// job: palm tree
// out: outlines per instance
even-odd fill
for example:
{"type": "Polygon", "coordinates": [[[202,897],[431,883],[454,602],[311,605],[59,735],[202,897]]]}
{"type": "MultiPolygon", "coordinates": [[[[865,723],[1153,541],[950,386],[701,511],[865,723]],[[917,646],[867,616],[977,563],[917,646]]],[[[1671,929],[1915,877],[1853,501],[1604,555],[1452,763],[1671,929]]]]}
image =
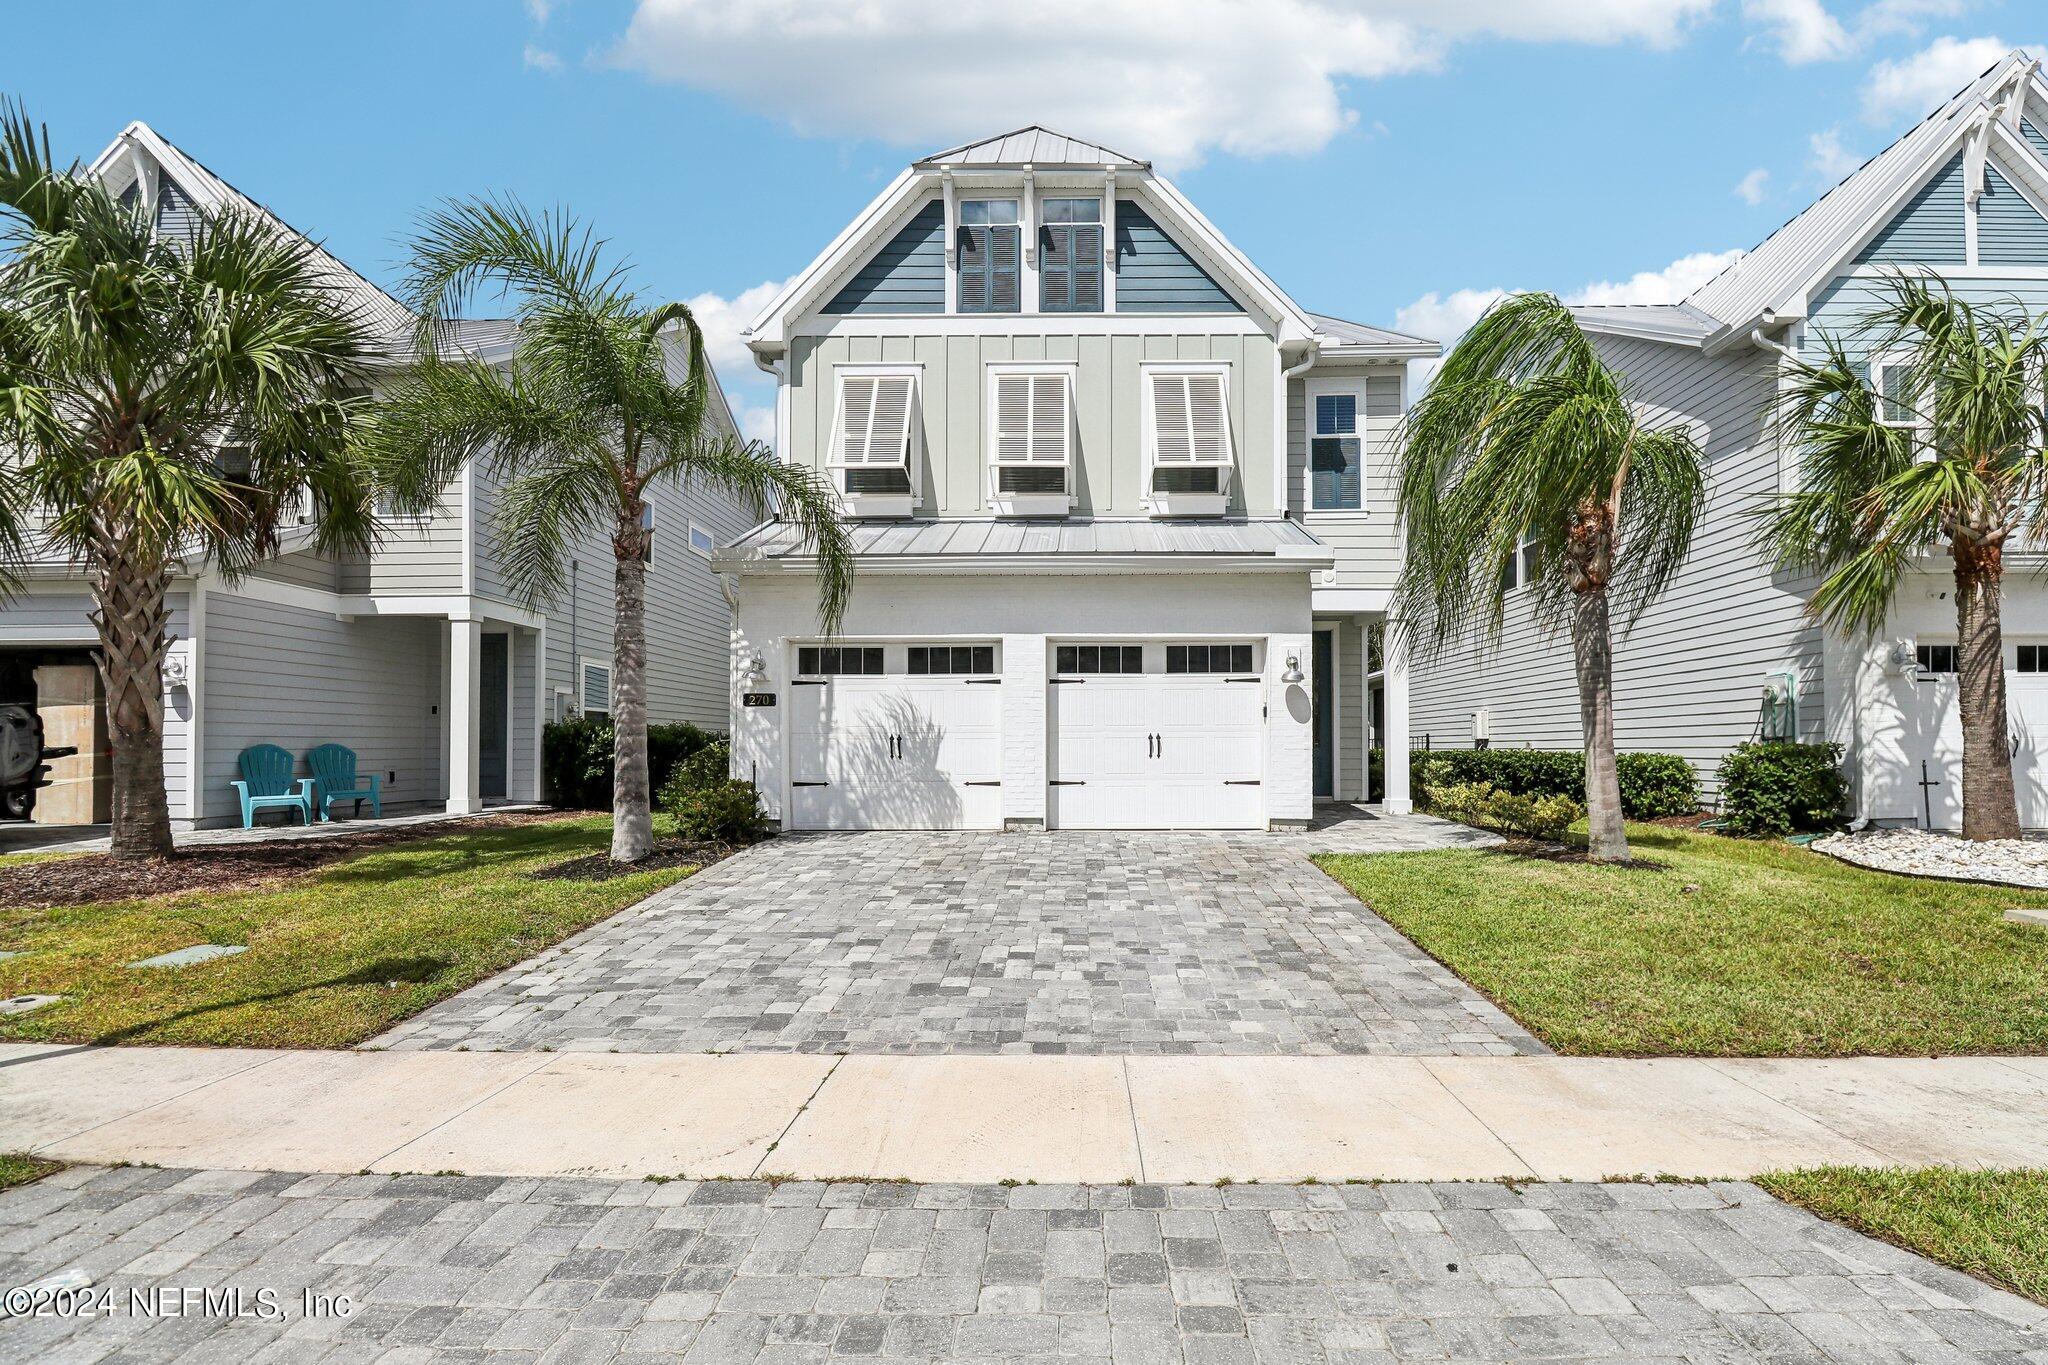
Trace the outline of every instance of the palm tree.
{"type": "Polygon", "coordinates": [[[407,293],[418,317],[416,366],[386,394],[367,443],[401,513],[426,512],[461,467],[474,460],[504,481],[489,527],[511,585],[531,606],[555,599],[563,591],[570,550],[586,533],[608,532],[615,563],[614,692],[614,860],[637,861],[653,851],[647,755],[644,604],[649,531],[646,496],[656,486],[717,490],[794,521],[819,558],[820,617],[826,634],[836,630],[851,585],[852,558],[832,488],[812,470],[778,462],[764,445],[721,434],[709,421],[711,383],[699,326],[683,303],[645,304],[625,286],[626,267],[607,259],[607,244],[564,213],[532,213],[513,199],[453,201],[427,216],[413,242],[407,293]],[[515,353],[501,368],[463,355],[451,343],[453,325],[477,291],[494,287],[508,301],[516,323],[515,353]]]}
{"type": "Polygon", "coordinates": [[[202,224],[190,238],[159,237],[140,209],[119,203],[97,182],[53,161],[47,136],[18,105],[0,107],[0,445],[14,448],[0,481],[0,579],[13,580],[30,559],[70,561],[90,575],[112,758],[112,852],[119,857],[164,856],[173,851],[162,756],[162,667],[169,644],[167,596],[172,578],[212,568],[231,580],[274,551],[286,509],[310,508],[315,546],[332,554],[363,550],[372,539],[371,485],[347,451],[345,434],[359,403],[371,341],[368,325],[320,271],[312,244],[252,215],[227,214],[202,224]]]}
{"type": "Polygon", "coordinates": [[[2048,463],[2044,463],[2043,375],[2048,372],[2048,332],[2016,302],[2008,310],[1966,302],[1939,279],[1898,275],[1887,281],[1879,300],[1847,336],[1820,335],[1817,361],[1796,363],[1776,409],[1783,442],[1801,451],[1799,489],[1768,509],[1759,539],[1784,570],[1821,575],[1808,610],[1824,623],[1872,636],[1887,622],[1905,577],[1944,550],[1952,563],[1957,619],[1958,706],[1962,737],[1962,833],[1969,840],[2016,838],[2020,833],[2008,735],[2001,615],[2005,549],[2015,535],[2048,533],[2048,463]]]}
{"type": "Polygon", "coordinates": [[[1408,417],[1400,504],[1409,542],[1395,613],[1427,653],[1476,632],[1489,643],[1498,639],[1509,590],[1502,568],[1517,563],[1538,620],[1554,628],[1568,620],[1581,706],[1590,857],[1606,862],[1629,859],[1616,770],[1613,724],[1613,617],[1620,614],[1624,630],[1667,587],[1687,552],[1705,492],[1704,456],[1687,429],[1646,429],[1638,420],[1624,381],[1604,365],[1569,310],[1552,294],[1513,295],[1491,307],[1456,346],[1408,417]]]}

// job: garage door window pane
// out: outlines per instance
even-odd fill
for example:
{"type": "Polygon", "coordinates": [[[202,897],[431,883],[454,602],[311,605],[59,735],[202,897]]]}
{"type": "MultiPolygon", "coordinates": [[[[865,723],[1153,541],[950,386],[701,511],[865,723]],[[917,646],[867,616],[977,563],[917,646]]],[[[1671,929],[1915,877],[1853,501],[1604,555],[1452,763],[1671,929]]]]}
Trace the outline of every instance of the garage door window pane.
{"type": "Polygon", "coordinates": [[[2048,672],[2048,646],[2030,645],[2017,646],[2017,671],[2024,673],[2048,672]]]}
{"type": "Polygon", "coordinates": [[[928,645],[910,647],[908,651],[908,671],[914,675],[943,675],[990,674],[994,672],[994,649],[993,645],[971,646],[928,645]]]}
{"type": "Polygon", "coordinates": [[[1168,645],[1166,653],[1167,673],[1172,674],[1194,674],[1249,673],[1252,669],[1253,647],[1249,644],[1168,645]]]}
{"type": "Polygon", "coordinates": [[[799,651],[798,671],[801,676],[817,676],[881,675],[883,671],[883,649],[877,646],[864,647],[802,647],[799,651]]]}
{"type": "Polygon", "coordinates": [[[1081,645],[1056,647],[1056,672],[1066,674],[1101,675],[1139,674],[1143,672],[1143,653],[1141,645],[1081,645]]]}

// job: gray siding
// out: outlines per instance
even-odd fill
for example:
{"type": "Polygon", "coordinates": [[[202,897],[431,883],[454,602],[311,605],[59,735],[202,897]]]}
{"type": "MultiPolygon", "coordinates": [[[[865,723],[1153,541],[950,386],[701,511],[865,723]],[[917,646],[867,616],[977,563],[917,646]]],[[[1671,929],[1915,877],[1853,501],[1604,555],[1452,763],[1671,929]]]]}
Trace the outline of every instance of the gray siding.
{"type": "Polygon", "coordinates": [[[263,563],[251,571],[251,576],[327,591],[338,591],[343,577],[341,565],[331,558],[308,550],[282,555],[263,563]]]}
{"type": "Polygon", "coordinates": [[[465,590],[462,492],[459,480],[446,491],[433,513],[422,519],[387,520],[380,522],[379,541],[370,555],[342,565],[339,573],[342,592],[426,595],[458,594],[465,590]]]}
{"type": "Polygon", "coordinates": [[[1400,375],[1402,366],[1319,366],[1288,382],[1288,507],[1312,534],[1336,551],[1336,587],[1387,587],[1399,578],[1403,544],[1397,514],[1400,451],[1398,440],[1400,413],[1373,415],[1361,397],[1359,416],[1365,456],[1363,503],[1360,512],[1320,513],[1309,510],[1306,481],[1308,412],[1305,398],[1310,381],[1337,378],[1363,380],[1373,376],[1391,377],[1400,375]]]}
{"type": "Polygon", "coordinates": [[[242,749],[261,742],[277,743],[300,756],[320,743],[337,742],[356,750],[362,771],[397,775],[386,784],[386,800],[399,803],[434,802],[444,795],[440,755],[440,677],[443,625],[433,619],[388,617],[340,621],[328,613],[240,597],[218,587],[207,594],[202,689],[204,770],[203,819],[240,818],[230,782],[239,775],[237,761],[242,749]]]}
{"type": "MultiPolygon", "coordinates": [[[[1816,292],[1806,325],[1807,355],[1814,356],[1820,333],[1832,333],[1841,339],[1853,355],[1867,350],[1866,339],[1856,334],[1862,316],[1888,291],[1884,279],[1873,275],[1842,276],[1816,292]]],[[[1950,281],[1950,288],[1958,297],[2005,311],[2023,309],[2034,316],[2048,311],[2048,279],[1992,278],[1950,281]]],[[[2048,242],[2023,263],[2038,265],[2048,264],[2048,242]]]]}
{"type": "Polygon", "coordinates": [[[875,253],[820,311],[828,314],[914,314],[943,312],[945,295],[944,204],[938,199],[923,205],[910,222],[875,253]]]}
{"type": "Polygon", "coordinates": [[[1994,166],[1987,166],[1985,193],[1978,202],[1978,259],[1982,265],[2034,265],[2048,258],[2048,222],[1994,166]]]}
{"type": "Polygon", "coordinates": [[[985,365],[998,361],[1046,361],[1076,365],[1075,411],[1078,434],[1076,473],[1077,514],[1141,515],[1143,451],[1141,366],[1146,362],[1228,361],[1232,435],[1237,465],[1232,484],[1233,509],[1258,514],[1273,514],[1269,457],[1273,438],[1273,344],[1263,335],[1128,335],[800,337],[792,342],[790,393],[792,458],[821,468],[830,456],[836,397],[835,364],[905,363],[922,365],[921,415],[925,453],[920,513],[930,515],[970,515],[987,511],[985,365]]]}
{"type": "Polygon", "coordinates": [[[1116,311],[1126,313],[1241,313],[1245,311],[1136,201],[1119,199],[1116,206],[1116,311]]]}
{"type": "MultiPolygon", "coordinates": [[[[1710,461],[1709,501],[1690,554],[1674,585],[1616,645],[1616,737],[1620,749],[1677,752],[1696,765],[1711,792],[1715,768],[1728,749],[1755,736],[1762,685],[1771,672],[1791,667],[1800,673],[1802,735],[1819,739],[1822,719],[1820,634],[1804,615],[1801,585],[1774,576],[1752,545],[1752,512],[1778,492],[1778,452],[1761,421],[1776,384],[1773,356],[1747,348],[1713,360],[1688,347],[1602,337],[1599,345],[1608,362],[1626,373],[1648,421],[1691,424],[1710,461]]],[[[1578,698],[1567,635],[1533,620],[1527,598],[1511,596],[1498,646],[1488,650],[1466,640],[1433,659],[1419,659],[1413,684],[1412,722],[1416,746],[1462,747],[1472,743],[1474,709],[1489,709],[1495,747],[1579,748],[1578,698]]]]}
{"type": "Polygon", "coordinates": [[[1856,258],[1859,263],[1888,263],[1961,264],[1966,260],[1964,222],[1962,157],[1958,154],[1907,202],[1856,258]]]}
{"type": "Polygon", "coordinates": [[[2048,135],[2044,135],[2038,127],[2030,120],[2023,120],[2021,127],[2022,135],[2035,151],[2044,157],[2048,157],[2048,135]]]}

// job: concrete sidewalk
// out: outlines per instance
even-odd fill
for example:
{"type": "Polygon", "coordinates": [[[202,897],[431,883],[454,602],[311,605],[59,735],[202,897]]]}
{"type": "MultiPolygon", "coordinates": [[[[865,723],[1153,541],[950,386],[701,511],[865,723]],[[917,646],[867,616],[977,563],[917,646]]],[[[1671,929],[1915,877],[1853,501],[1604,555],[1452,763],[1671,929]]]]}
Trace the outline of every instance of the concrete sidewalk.
{"type": "Polygon", "coordinates": [[[290,1052],[0,1045],[0,1148],[88,1162],[307,1172],[446,1172],[506,1176],[665,1176],[1071,1183],[1341,1180],[1596,1179],[1621,1175],[1732,1177],[1811,1163],[2038,1165],[2048,1106],[2048,1059],[1661,1060],[1344,1057],[820,1057],[795,1055],[290,1052]]]}

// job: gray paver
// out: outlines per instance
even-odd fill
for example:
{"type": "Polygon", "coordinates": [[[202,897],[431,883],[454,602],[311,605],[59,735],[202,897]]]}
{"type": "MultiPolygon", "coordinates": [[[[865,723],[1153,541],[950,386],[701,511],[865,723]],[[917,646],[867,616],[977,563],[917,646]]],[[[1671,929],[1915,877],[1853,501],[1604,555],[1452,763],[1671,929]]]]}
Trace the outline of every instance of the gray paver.
{"type": "Polygon", "coordinates": [[[1058,1187],[1038,1187],[672,1183],[658,1211],[636,1206],[645,1184],[388,1176],[306,1181],[295,1176],[79,1168],[0,1197],[0,1288],[85,1264],[117,1299],[109,1316],[0,1321],[0,1360],[478,1360],[628,1361],[1015,1360],[1330,1362],[1402,1359],[1755,1361],[2033,1361],[2048,1358],[2048,1311],[1780,1204],[1752,1185],[1232,1187],[1145,1187],[1058,1187]],[[180,1317],[130,1314],[129,1289],[270,1289],[284,1310],[280,1321],[189,1309],[180,1317]],[[865,1213],[922,1260],[870,1271],[852,1263],[838,1214],[865,1213]],[[458,1235],[358,1262],[342,1249],[368,1226],[458,1229],[458,1235]],[[1533,1259],[1496,1250],[1538,1236],[1571,1245],[1575,1268],[1547,1275],[1533,1259]],[[352,1299],[347,1318],[306,1318],[299,1307],[305,1290],[352,1299]],[[1739,1242],[1755,1260],[1800,1268],[1766,1276],[1716,1267],[1739,1242]],[[1174,1252],[1199,1243],[1218,1250],[1203,1268],[1174,1268],[1174,1252]],[[1687,1266],[1683,1288],[1652,1288],[1658,1263],[1687,1266]],[[228,1230],[195,1254],[165,1252],[200,1230],[228,1230]],[[708,1279],[689,1252],[711,1242],[724,1275],[708,1279]],[[1436,1220],[1427,1260],[1412,1254],[1420,1218],[1436,1220]],[[1167,1284],[1156,1252],[1117,1249],[1157,1237],[1166,1245],[1167,1284]],[[533,1233],[551,1228],[571,1234],[544,1252],[533,1233]],[[340,1232],[287,1251],[307,1230],[340,1232]],[[730,1273],[732,1265],[780,1267],[773,1274],[730,1273]],[[121,1216],[147,1198],[154,1217],[121,1216]]]}
{"type": "Polygon", "coordinates": [[[1298,835],[1079,833],[786,835],[735,857],[398,1026],[372,1046],[423,1049],[689,1052],[720,1050],[885,1054],[961,1053],[1514,1055],[1545,1052],[1537,1040],[1314,867],[1306,851],[1397,850],[1482,842],[1490,836],[1425,817],[1353,817],[1298,835]]]}

